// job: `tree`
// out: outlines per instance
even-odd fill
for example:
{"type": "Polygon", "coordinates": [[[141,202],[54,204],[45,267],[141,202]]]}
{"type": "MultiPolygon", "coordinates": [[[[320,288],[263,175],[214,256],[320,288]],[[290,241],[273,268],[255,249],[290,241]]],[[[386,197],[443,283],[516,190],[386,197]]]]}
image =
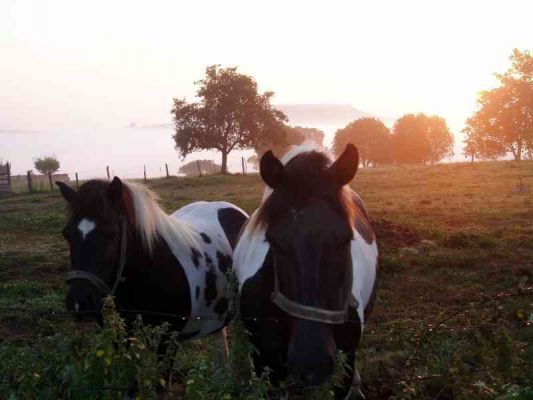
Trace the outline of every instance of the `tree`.
{"type": "Polygon", "coordinates": [[[531,157],[533,150],[533,59],[528,50],[522,52],[515,48],[510,58],[512,66],[503,74],[495,74],[501,86],[480,93],[478,100],[478,107],[473,116],[467,119],[464,131],[466,135],[466,146],[464,153],[472,157],[489,158],[496,158],[511,152],[515,160],[520,160],[525,157],[531,157]]]}
{"type": "Polygon", "coordinates": [[[427,131],[430,152],[429,155],[429,162],[434,163],[438,162],[444,158],[453,156],[454,137],[448,127],[444,118],[435,115],[433,116],[426,117],[427,131]]]}
{"type": "Polygon", "coordinates": [[[60,164],[55,155],[46,156],[40,157],[34,159],[34,166],[38,171],[44,175],[48,175],[51,189],[53,192],[52,174],[56,172],[60,168],[60,164]]]}
{"type": "Polygon", "coordinates": [[[337,156],[340,156],[348,143],[352,143],[358,148],[361,162],[366,167],[372,163],[375,167],[378,164],[391,162],[390,136],[390,132],[383,122],[375,118],[368,117],[356,120],[347,125],[345,128],[338,130],[335,134],[333,145],[333,151],[337,156]]]}
{"type": "Polygon", "coordinates": [[[470,158],[472,163],[476,158],[483,159],[490,159],[494,160],[506,154],[506,146],[498,136],[494,136],[490,134],[490,130],[486,128],[483,122],[474,115],[467,119],[466,125],[462,132],[465,133],[466,137],[464,141],[465,145],[463,151],[463,155],[470,158]]]}
{"type": "Polygon", "coordinates": [[[325,135],[323,131],[316,128],[308,127],[296,126],[292,129],[295,129],[299,133],[301,137],[301,142],[297,144],[305,142],[315,142],[318,146],[323,147],[323,142],[325,135]]]}
{"type": "Polygon", "coordinates": [[[252,156],[248,157],[247,162],[247,163],[251,165],[252,168],[258,170],[259,164],[259,159],[257,154],[253,154],[252,156]]]}
{"type": "Polygon", "coordinates": [[[221,165],[217,164],[211,160],[195,160],[181,166],[178,172],[188,176],[193,175],[202,175],[213,174],[217,173],[221,171],[221,165]]]}
{"type": "Polygon", "coordinates": [[[251,77],[237,72],[237,68],[222,68],[218,65],[206,67],[206,77],[195,84],[199,85],[197,92],[198,103],[188,103],[183,99],[174,99],[173,107],[171,111],[175,127],[175,133],[173,137],[176,149],[182,157],[196,150],[209,149],[216,149],[222,153],[222,173],[227,173],[227,157],[232,150],[251,148],[268,139],[271,136],[276,136],[286,118],[285,114],[273,108],[270,103],[273,93],[268,91],[259,95],[256,81],[251,77]]]}
{"type": "Polygon", "coordinates": [[[266,151],[271,150],[276,156],[280,158],[288,151],[291,146],[301,144],[305,142],[314,142],[319,146],[323,146],[324,133],[320,129],[297,126],[293,127],[288,125],[283,125],[275,135],[270,135],[260,142],[255,147],[256,153],[258,160],[266,151]]]}
{"type": "Polygon", "coordinates": [[[423,112],[416,115],[408,114],[403,116],[394,123],[392,141],[393,155],[396,162],[401,163],[419,163],[426,164],[427,162],[434,163],[440,161],[442,158],[453,155],[453,148],[454,138],[443,118],[436,116],[426,116],[423,112]]]}
{"type": "Polygon", "coordinates": [[[44,175],[54,174],[60,168],[60,164],[55,156],[51,155],[52,156],[47,156],[39,157],[34,159],[34,165],[37,170],[44,175]]]}

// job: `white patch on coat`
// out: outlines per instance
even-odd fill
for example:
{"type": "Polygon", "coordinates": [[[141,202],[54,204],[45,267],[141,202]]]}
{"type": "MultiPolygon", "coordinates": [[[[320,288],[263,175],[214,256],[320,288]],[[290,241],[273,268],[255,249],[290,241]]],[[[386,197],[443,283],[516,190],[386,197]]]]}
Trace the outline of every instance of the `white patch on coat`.
{"type": "Polygon", "coordinates": [[[191,203],[175,212],[169,217],[189,226],[196,243],[195,247],[201,255],[198,268],[193,264],[191,248],[184,252],[175,252],[179,247],[167,241],[174,255],[183,267],[190,287],[191,309],[191,317],[181,332],[185,334],[199,331],[192,339],[201,338],[224,326],[226,313],[218,319],[214,309],[217,303],[221,298],[230,296],[227,290],[227,277],[219,270],[218,265],[217,250],[226,256],[233,256],[232,248],[218,219],[218,210],[226,208],[233,208],[248,216],[243,210],[227,202],[201,202],[191,203]],[[206,275],[209,270],[206,260],[205,253],[211,258],[216,278],[216,285],[217,295],[208,306],[205,297],[205,287],[206,275]],[[207,243],[201,238],[200,233],[206,233],[209,237],[212,243],[207,243]],[[196,287],[201,287],[199,299],[196,299],[196,287]]]}
{"type": "Polygon", "coordinates": [[[241,290],[244,282],[254,276],[262,266],[270,246],[266,240],[265,229],[261,226],[255,226],[255,219],[257,215],[257,209],[252,215],[235,249],[233,259],[233,265],[234,271],[239,282],[239,290],[241,290]]]}
{"type": "Polygon", "coordinates": [[[354,229],[354,239],[351,243],[351,250],[353,274],[352,293],[358,303],[357,311],[363,328],[364,324],[364,309],[369,303],[376,278],[377,268],[378,250],[376,240],[369,244],[362,238],[358,231],[354,229]]]}
{"type": "Polygon", "coordinates": [[[78,229],[81,233],[82,235],[82,239],[85,240],[86,236],[95,229],[95,223],[92,221],[88,219],[85,218],[80,221],[78,225],[78,229]]]}

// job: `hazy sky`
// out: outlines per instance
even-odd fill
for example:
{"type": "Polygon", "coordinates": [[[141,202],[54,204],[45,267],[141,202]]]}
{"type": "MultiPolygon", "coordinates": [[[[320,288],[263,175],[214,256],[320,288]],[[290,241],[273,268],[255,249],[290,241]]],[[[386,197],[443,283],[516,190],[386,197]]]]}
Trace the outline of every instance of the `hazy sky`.
{"type": "Polygon", "coordinates": [[[274,90],[274,103],[348,103],[362,110],[385,116],[397,116],[407,112],[437,113],[445,117],[456,133],[475,106],[476,92],[494,84],[493,72],[506,70],[512,48],[533,48],[533,1],[369,1],[182,1],[30,1],[2,0],[0,4],[0,129],[26,129],[123,126],[132,121],[146,124],[168,122],[172,96],[192,98],[195,91],[193,82],[201,78],[207,65],[239,66],[240,70],[255,77],[262,90],[274,90]]]}

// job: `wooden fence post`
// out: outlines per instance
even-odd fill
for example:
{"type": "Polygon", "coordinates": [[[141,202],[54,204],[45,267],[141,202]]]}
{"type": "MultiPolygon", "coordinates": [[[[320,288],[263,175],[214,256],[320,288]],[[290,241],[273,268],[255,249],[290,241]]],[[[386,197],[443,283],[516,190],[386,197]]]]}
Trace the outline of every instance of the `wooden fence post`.
{"type": "Polygon", "coordinates": [[[147,180],[146,171],[146,167],[144,164],[144,182],[148,181],[147,180]]]}
{"type": "Polygon", "coordinates": [[[79,188],[79,185],[78,174],[76,171],[75,175],[76,183],[76,188],[79,188]]]}
{"type": "Polygon", "coordinates": [[[169,176],[168,164],[166,163],[165,162],[166,174],[167,179],[169,176]]]}
{"type": "Polygon", "coordinates": [[[6,162],[7,174],[7,182],[10,187],[11,187],[11,164],[8,162],[6,162]]]}
{"type": "Polygon", "coordinates": [[[197,163],[198,172],[200,177],[202,176],[201,165],[200,167],[200,162],[198,159],[196,163],[197,163]]]}
{"type": "Polygon", "coordinates": [[[106,166],[106,171],[108,180],[110,180],[110,177],[109,166],[106,166]]]}
{"type": "Polygon", "coordinates": [[[53,188],[52,177],[52,173],[50,173],[48,174],[50,186],[52,193],[54,189],[53,188]]]}
{"type": "Polygon", "coordinates": [[[28,188],[29,192],[32,193],[33,191],[32,179],[31,174],[31,170],[30,170],[28,171],[27,172],[28,188]]]}
{"type": "Polygon", "coordinates": [[[245,168],[245,162],[244,157],[241,157],[242,167],[243,175],[247,174],[246,173],[245,168]]]}

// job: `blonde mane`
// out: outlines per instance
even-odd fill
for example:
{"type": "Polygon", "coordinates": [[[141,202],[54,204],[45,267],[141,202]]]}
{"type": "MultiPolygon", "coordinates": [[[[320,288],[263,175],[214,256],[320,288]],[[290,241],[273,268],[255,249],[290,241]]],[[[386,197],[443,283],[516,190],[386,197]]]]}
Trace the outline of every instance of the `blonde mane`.
{"type": "Polygon", "coordinates": [[[159,236],[164,239],[174,254],[179,254],[184,251],[189,252],[192,247],[199,248],[196,234],[192,227],[186,222],[170,216],[165,213],[158,204],[159,197],[155,193],[144,186],[144,185],[132,182],[128,182],[124,184],[130,193],[133,203],[135,226],[143,244],[150,254],[153,252],[154,246],[159,236]]]}

